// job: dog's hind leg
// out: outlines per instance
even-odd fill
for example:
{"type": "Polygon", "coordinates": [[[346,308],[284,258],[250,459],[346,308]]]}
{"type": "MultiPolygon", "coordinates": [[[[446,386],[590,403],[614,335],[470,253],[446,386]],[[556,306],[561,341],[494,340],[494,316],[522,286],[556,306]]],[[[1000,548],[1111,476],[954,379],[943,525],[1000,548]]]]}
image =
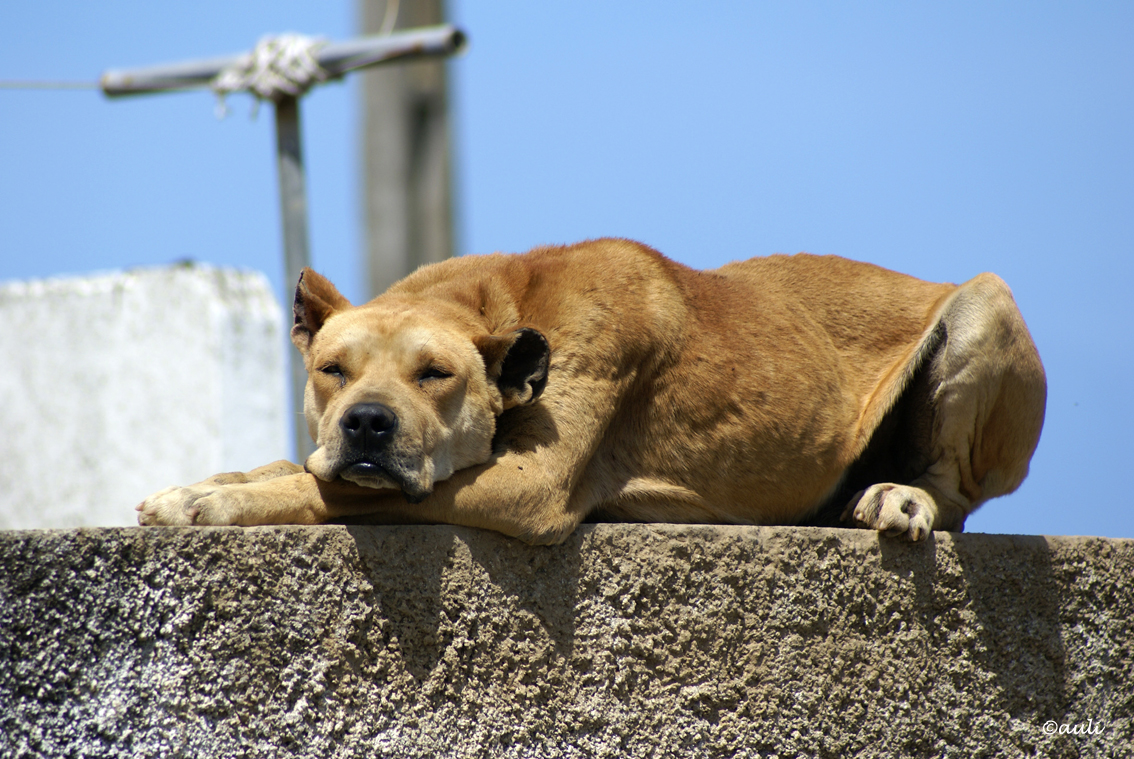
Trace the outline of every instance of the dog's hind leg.
{"type": "Polygon", "coordinates": [[[908,483],[876,483],[852,497],[843,519],[913,540],[925,539],[931,530],[961,530],[967,516],[985,500],[1014,491],[1025,477],[1043,425],[1047,383],[1039,356],[1007,285],[993,274],[982,274],[961,286],[943,307],[934,329],[944,330],[944,339],[927,361],[932,419],[926,470],[908,483]]]}

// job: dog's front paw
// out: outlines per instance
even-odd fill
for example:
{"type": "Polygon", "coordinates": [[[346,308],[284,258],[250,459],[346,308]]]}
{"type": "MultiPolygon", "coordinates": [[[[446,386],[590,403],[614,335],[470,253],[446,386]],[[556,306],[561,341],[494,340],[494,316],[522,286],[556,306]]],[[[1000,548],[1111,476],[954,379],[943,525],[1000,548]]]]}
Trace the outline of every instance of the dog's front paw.
{"type": "Polygon", "coordinates": [[[875,529],[891,537],[903,536],[912,541],[925,540],[933,528],[937,505],[929,493],[917,487],[887,483],[879,483],[853,496],[842,517],[843,522],[852,522],[858,526],[875,529]]]}
{"type": "Polygon", "coordinates": [[[145,526],[168,525],[178,526],[189,525],[222,525],[233,524],[229,510],[223,508],[223,499],[216,497],[223,486],[207,486],[197,485],[188,487],[170,487],[153,494],[137,506],[139,524],[145,526]]]}

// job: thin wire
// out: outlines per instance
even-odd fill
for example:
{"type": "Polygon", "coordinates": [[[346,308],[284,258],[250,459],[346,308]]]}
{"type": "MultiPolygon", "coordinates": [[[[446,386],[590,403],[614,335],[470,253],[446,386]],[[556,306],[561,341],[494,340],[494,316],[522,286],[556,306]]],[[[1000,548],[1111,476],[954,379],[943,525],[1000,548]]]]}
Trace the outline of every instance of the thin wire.
{"type": "Polygon", "coordinates": [[[44,89],[48,90],[67,89],[97,89],[101,86],[97,82],[63,81],[21,80],[0,80],[0,89],[44,89]]]}

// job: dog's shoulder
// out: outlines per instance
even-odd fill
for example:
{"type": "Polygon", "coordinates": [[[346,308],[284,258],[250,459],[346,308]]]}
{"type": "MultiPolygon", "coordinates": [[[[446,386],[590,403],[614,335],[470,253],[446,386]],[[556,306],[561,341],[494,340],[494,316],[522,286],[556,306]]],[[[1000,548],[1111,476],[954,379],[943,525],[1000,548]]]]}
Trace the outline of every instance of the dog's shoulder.
{"type": "Polygon", "coordinates": [[[494,254],[462,256],[422,267],[386,292],[391,295],[440,299],[455,303],[483,316],[489,332],[499,332],[529,326],[544,332],[553,343],[619,339],[624,346],[653,335],[679,329],[686,303],[681,282],[697,273],[645,245],[621,238],[603,238],[565,246],[540,246],[522,254],[494,254]]]}

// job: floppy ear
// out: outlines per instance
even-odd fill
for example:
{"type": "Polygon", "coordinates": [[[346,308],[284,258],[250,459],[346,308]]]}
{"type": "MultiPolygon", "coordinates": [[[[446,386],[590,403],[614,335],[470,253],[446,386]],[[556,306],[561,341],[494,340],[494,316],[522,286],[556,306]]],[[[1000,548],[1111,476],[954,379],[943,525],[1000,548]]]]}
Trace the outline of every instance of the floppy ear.
{"type": "Polygon", "coordinates": [[[534,402],[540,396],[547,382],[550,350],[548,343],[544,336],[536,330],[524,327],[500,336],[490,335],[478,338],[475,342],[484,359],[489,380],[497,385],[502,395],[505,409],[534,402]]]}
{"type": "Polygon", "coordinates": [[[325,278],[309,268],[304,268],[297,283],[293,305],[294,325],[291,331],[292,342],[305,356],[315,333],[323,326],[328,317],[336,311],[351,307],[350,302],[325,278]]]}

